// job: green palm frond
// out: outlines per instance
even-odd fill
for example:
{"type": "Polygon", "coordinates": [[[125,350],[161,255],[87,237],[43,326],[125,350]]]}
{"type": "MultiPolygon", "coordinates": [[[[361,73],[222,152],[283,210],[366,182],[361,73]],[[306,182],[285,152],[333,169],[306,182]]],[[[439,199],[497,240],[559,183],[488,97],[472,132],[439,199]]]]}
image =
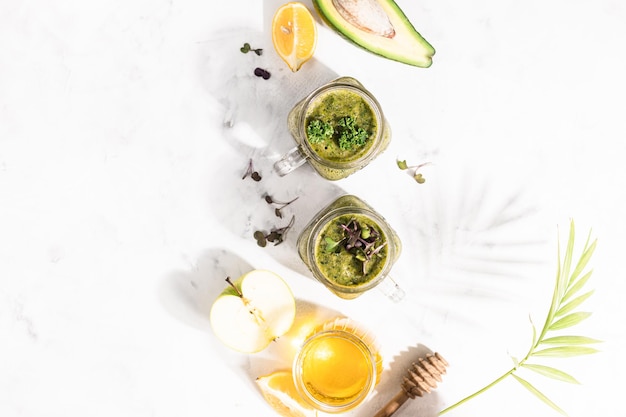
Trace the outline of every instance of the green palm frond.
{"type": "Polygon", "coordinates": [[[513,378],[543,402],[561,414],[566,415],[565,411],[558,406],[544,394],[528,381],[517,375],[517,371],[522,368],[530,370],[542,376],[561,381],[575,384],[579,383],[574,377],[567,373],[551,366],[528,362],[535,359],[564,358],[595,353],[597,349],[588,345],[601,342],[596,339],[584,336],[572,335],[553,335],[553,333],[572,328],[591,316],[591,312],[576,310],[593,294],[593,290],[578,295],[592,275],[592,270],[585,270],[595,250],[597,241],[592,241],[590,232],[578,260],[574,264],[575,227],[573,219],[570,223],[568,239],[562,260],[560,244],[557,251],[557,269],[556,280],[551,302],[544,324],[539,333],[531,319],[531,324],[533,332],[531,346],[526,355],[520,360],[514,358],[514,366],[509,370],[489,384],[479,390],[441,411],[440,416],[484,392],[509,376],[513,378]]]}

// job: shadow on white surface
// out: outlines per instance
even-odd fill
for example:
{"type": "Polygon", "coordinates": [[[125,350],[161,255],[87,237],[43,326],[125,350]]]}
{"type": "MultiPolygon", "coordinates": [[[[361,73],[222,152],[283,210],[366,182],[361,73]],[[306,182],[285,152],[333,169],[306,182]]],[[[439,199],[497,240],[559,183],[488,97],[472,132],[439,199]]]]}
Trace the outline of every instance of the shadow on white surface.
{"type": "Polygon", "coordinates": [[[222,139],[238,151],[251,157],[263,156],[276,159],[295,145],[287,129],[287,115],[294,105],[318,87],[338,77],[336,73],[319,61],[313,58],[296,73],[292,72],[274,51],[269,34],[248,29],[239,29],[226,32],[220,32],[202,42],[201,59],[199,66],[200,78],[208,93],[217,101],[222,112],[222,139]],[[239,50],[245,42],[264,50],[261,56],[252,52],[243,53],[239,50]],[[267,80],[254,74],[256,67],[270,72],[270,76],[267,80]]]}
{"type": "Polygon", "coordinates": [[[197,260],[191,261],[188,270],[175,271],[166,276],[159,289],[160,300],[165,309],[174,317],[184,323],[203,331],[210,331],[209,315],[212,304],[217,297],[227,286],[225,279],[229,276],[234,279],[253,269],[251,265],[237,255],[224,249],[213,249],[205,252],[197,260]]]}
{"type": "MultiPolygon", "coordinates": [[[[381,380],[375,391],[374,395],[369,399],[366,405],[353,414],[358,417],[369,417],[375,412],[382,409],[401,389],[403,378],[407,375],[407,371],[418,359],[434,353],[431,349],[421,343],[415,346],[411,346],[395,355],[381,376],[381,380]]],[[[445,375],[442,375],[443,382],[438,383],[438,387],[428,394],[414,399],[409,399],[393,414],[398,416],[407,415],[417,415],[421,417],[433,417],[437,415],[441,407],[441,402],[437,394],[437,390],[440,385],[445,382],[445,375]]]]}
{"type": "Polygon", "coordinates": [[[449,297],[465,297],[469,295],[478,300],[495,297],[510,300],[518,297],[516,288],[535,276],[546,267],[546,260],[552,260],[553,248],[547,244],[556,231],[556,225],[546,223],[545,213],[537,196],[517,179],[508,177],[506,173],[496,177],[486,168],[470,168],[456,160],[460,156],[443,154],[430,173],[428,182],[411,196],[405,196],[406,206],[406,231],[402,236],[405,249],[402,256],[421,281],[420,285],[437,286],[439,291],[444,291],[446,299],[436,300],[435,304],[451,305],[449,297]]]}
{"type": "Polygon", "coordinates": [[[283,242],[277,245],[268,241],[266,248],[259,248],[285,266],[299,273],[307,274],[307,269],[298,257],[296,244],[299,234],[309,221],[320,210],[340,195],[346,194],[339,186],[320,177],[309,167],[305,166],[284,177],[280,177],[272,171],[272,161],[266,158],[258,158],[253,161],[254,167],[262,177],[257,183],[249,177],[243,180],[241,178],[248,162],[247,155],[241,154],[237,166],[241,166],[241,172],[225,175],[224,172],[232,171],[233,162],[223,159],[217,164],[211,167],[212,176],[219,178],[211,195],[206,197],[215,202],[210,205],[213,215],[226,230],[244,240],[257,244],[253,236],[256,231],[261,231],[266,234],[273,230],[288,226],[293,216],[294,221],[284,237],[283,242]],[[269,195],[274,201],[282,202],[294,201],[280,210],[281,218],[274,211],[282,204],[268,204],[264,198],[269,195]]]}
{"type": "MultiPolygon", "coordinates": [[[[287,128],[287,116],[293,106],[316,88],[339,76],[319,61],[313,59],[293,74],[273,50],[270,33],[241,28],[227,33],[221,32],[203,42],[200,69],[206,90],[220,104],[222,123],[220,137],[211,139],[224,141],[233,152],[237,161],[227,155],[217,159],[218,164],[211,167],[211,174],[216,183],[211,198],[216,202],[210,206],[222,225],[237,236],[255,242],[252,236],[256,230],[267,232],[288,225],[292,216],[296,216],[284,242],[276,246],[270,244],[265,248],[274,258],[287,267],[304,274],[308,272],[298,258],[295,243],[301,230],[318,211],[344,192],[334,183],[323,179],[307,163],[282,178],[274,172],[273,163],[296,145],[287,128]],[[277,201],[297,200],[282,210],[282,219],[273,214],[275,206],[269,205],[263,200],[267,194],[277,201]],[[255,183],[251,178],[241,179],[250,160],[263,179],[255,183]],[[263,49],[263,54],[242,53],[239,48],[246,42],[263,49]],[[272,76],[267,80],[253,75],[256,67],[266,69],[272,76]],[[224,204],[225,200],[242,204],[224,204]]],[[[266,3],[264,7],[275,10],[274,6],[266,3]]]]}

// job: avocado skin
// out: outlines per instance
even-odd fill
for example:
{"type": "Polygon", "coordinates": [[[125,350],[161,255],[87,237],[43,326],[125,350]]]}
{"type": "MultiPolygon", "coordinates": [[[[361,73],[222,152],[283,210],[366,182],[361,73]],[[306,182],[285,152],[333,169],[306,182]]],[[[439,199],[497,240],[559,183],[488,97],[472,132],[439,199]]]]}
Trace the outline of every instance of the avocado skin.
{"type": "Polygon", "coordinates": [[[395,61],[422,68],[429,68],[432,64],[432,57],[435,53],[435,49],[415,28],[398,5],[392,0],[377,0],[385,11],[396,31],[396,35],[391,39],[367,33],[353,25],[343,18],[336,9],[332,0],[312,0],[314,8],[327,26],[328,26],[345,39],[355,45],[376,55],[395,61]]]}

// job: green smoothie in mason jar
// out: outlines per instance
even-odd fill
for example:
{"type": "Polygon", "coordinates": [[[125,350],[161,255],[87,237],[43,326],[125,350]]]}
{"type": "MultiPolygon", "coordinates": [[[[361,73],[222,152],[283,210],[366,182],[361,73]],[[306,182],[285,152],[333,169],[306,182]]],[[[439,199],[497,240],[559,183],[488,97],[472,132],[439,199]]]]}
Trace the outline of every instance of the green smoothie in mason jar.
{"type": "Polygon", "coordinates": [[[380,274],[386,264],[388,255],[387,239],[380,227],[371,217],[354,213],[347,213],[336,217],[327,223],[318,235],[314,252],[315,262],[321,273],[328,279],[341,286],[356,286],[367,283],[380,274]]]}
{"type": "Polygon", "coordinates": [[[294,106],[288,116],[288,128],[297,145],[274,164],[276,171],[279,175],[286,175],[294,169],[307,162],[323,177],[329,180],[338,180],[353,174],[367,165],[389,146],[391,138],[391,130],[384,116],[380,105],[371,93],[356,79],[349,77],[341,77],[318,88],[294,106]]]}
{"type": "Polygon", "coordinates": [[[328,90],[312,101],[305,116],[306,136],[309,146],[319,157],[325,160],[341,163],[353,161],[366,154],[374,144],[378,130],[378,119],[371,105],[359,94],[347,89],[328,90]]]}
{"type": "Polygon", "coordinates": [[[339,297],[347,299],[355,298],[372,288],[378,286],[385,281],[388,285],[381,286],[390,290],[384,290],[391,299],[400,298],[401,291],[388,275],[393,265],[400,255],[401,243],[396,233],[382,217],[361,199],[352,195],[344,195],[319,212],[302,231],[298,239],[298,251],[301,258],[311,271],[314,277],[339,297]]]}

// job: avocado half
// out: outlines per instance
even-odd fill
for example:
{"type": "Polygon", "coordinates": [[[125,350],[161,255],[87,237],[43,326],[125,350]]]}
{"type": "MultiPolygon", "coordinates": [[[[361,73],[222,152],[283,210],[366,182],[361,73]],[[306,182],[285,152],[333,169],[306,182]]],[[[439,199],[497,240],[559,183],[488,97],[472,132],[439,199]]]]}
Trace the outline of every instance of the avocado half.
{"type": "Polygon", "coordinates": [[[417,31],[397,4],[392,0],[313,0],[314,7],[327,25],[349,41],[377,55],[406,64],[424,68],[430,67],[435,50],[425,38],[417,31]]]}

